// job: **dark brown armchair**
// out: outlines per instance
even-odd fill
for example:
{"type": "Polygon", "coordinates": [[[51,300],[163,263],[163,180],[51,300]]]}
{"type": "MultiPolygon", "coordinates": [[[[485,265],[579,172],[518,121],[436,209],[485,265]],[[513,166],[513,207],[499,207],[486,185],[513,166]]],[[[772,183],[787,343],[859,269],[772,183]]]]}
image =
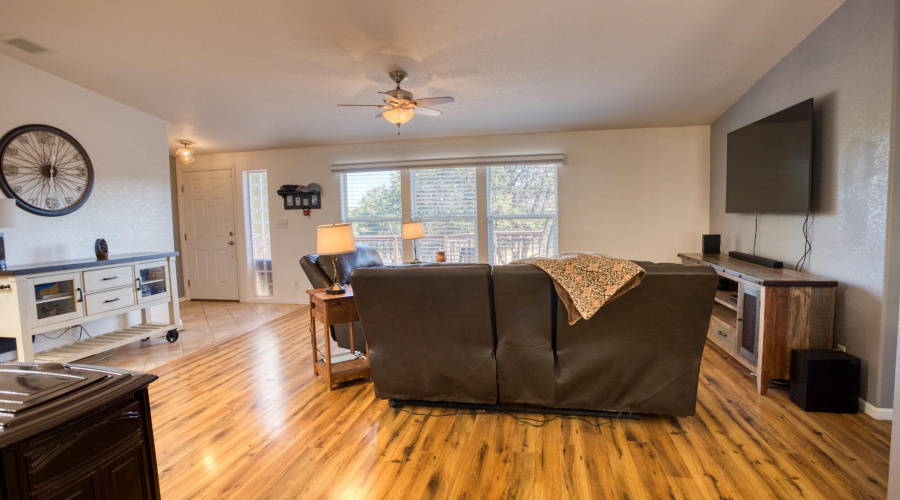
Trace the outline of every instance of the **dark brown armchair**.
{"type": "MultiPolygon", "coordinates": [[[[334,283],[332,279],[336,270],[337,281],[344,285],[349,283],[350,275],[355,269],[363,267],[376,267],[383,266],[383,262],[378,253],[374,248],[366,244],[358,243],[356,252],[337,255],[320,256],[316,254],[305,255],[299,262],[313,288],[328,288],[334,283]]],[[[331,335],[341,348],[349,348],[349,324],[340,324],[331,327],[331,335]]],[[[366,344],[365,334],[361,323],[357,320],[354,324],[354,336],[355,350],[365,352],[366,344]]]]}

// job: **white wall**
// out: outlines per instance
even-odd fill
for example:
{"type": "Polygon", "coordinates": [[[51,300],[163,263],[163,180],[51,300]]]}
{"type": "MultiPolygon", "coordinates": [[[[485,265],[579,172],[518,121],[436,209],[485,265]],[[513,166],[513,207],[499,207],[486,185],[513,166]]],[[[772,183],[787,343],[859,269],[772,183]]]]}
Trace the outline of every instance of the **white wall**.
{"type": "MultiPolygon", "coordinates": [[[[152,251],[169,251],[173,249],[172,220],[166,122],[0,54],[0,134],[19,126],[34,123],[50,125],[66,131],[82,144],[92,161],[95,180],[90,199],[78,210],[62,217],[42,217],[17,210],[17,228],[5,229],[7,265],[27,264],[92,257],[94,241],[101,237],[106,239],[112,254],[152,251]]],[[[113,320],[85,326],[94,334],[118,328],[113,320]]],[[[37,337],[36,350],[44,349],[51,345],[44,337],[37,337]]],[[[63,338],[53,344],[66,343],[68,339],[63,338]]]]}
{"type": "MultiPolygon", "coordinates": [[[[317,225],[340,221],[339,176],[331,172],[332,163],[340,163],[545,153],[565,153],[566,161],[559,171],[559,251],[595,251],[632,259],[677,262],[677,252],[699,252],[701,235],[708,232],[709,175],[709,126],[507,135],[421,140],[387,140],[375,143],[221,154],[200,156],[191,167],[237,167],[238,171],[264,169],[268,171],[275,299],[287,302],[306,302],[305,291],[310,286],[298,263],[301,256],[315,252],[315,229],[317,225]],[[323,207],[305,218],[300,211],[284,211],[281,198],[274,193],[281,184],[307,184],[317,182],[323,187],[323,207]],[[280,219],[289,221],[288,229],[277,229],[275,222],[280,219]]],[[[235,203],[236,210],[242,210],[243,203],[235,203]]],[[[385,122],[386,137],[391,133],[385,122]]]]}

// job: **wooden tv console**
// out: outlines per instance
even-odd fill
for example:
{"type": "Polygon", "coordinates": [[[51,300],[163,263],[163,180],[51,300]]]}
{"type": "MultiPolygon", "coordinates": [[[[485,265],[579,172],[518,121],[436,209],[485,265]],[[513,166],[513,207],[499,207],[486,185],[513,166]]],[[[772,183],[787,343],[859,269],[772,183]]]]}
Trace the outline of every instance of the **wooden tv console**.
{"type": "Polygon", "coordinates": [[[717,292],[707,337],[746,367],[757,374],[757,393],[765,395],[771,379],[789,379],[791,351],[795,349],[832,349],[836,281],[786,269],[773,269],[718,254],[678,253],[684,265],[706,265],[714,268],[727,287],[717,292]]]}

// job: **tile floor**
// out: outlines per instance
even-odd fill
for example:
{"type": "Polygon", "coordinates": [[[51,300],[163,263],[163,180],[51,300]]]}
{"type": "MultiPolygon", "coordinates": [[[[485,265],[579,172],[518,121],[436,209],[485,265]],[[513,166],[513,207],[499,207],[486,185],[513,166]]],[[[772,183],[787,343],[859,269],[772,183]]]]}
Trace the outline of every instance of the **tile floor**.
{"type": "Polygon", "coordinates": [[[75,362],[141,371],[151,371],[156,367],[211,345],[222,342],[248,332],[267,322],[304,306],[293,304],[264,304],[217,301],[189,301],[180,303],[180,309],[183,326],[179,330],[179,339],[173,343],[168,343],[164,337],[155,337],[145,341],[138,341],[75,362]]]}

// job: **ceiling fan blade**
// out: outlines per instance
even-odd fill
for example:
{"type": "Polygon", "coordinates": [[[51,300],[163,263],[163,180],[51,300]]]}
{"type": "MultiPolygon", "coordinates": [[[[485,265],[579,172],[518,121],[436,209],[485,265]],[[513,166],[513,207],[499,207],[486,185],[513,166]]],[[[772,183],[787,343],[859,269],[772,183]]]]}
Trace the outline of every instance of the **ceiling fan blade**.
{"type": "Polygon", "coordinates": [[[443,113],[441,111],[425,107],[420,106],[416,106],[415,110],[417,115],[420,114],[426,116],[439,116],[443,113]]]}
{"type": "Polygon", "coordinates": [[[382,111],[382,112],[375,116],[375,118],[379,118],[383,117],[384,111],[382,111]]]}
{"type": "Polygon", "coordinates": [[[384,92],[379,92],[379,95],[381,95],[386,103],[390,102],[394,102],[398,100],[392,96],[391,95],[384,92]]]}
{"type": "Polygon", "coordinates": [[[383,107],[383,105],[368,105],[348,104],[338,104],[338,106],[342,106],[359,107],[383,107]]]}
{"type": "Polygon", "coordinates": [[[413,101],[418,106],[432,106],[437,105],[448,104],[454,102],[454,99],[451,97],[434,97],[432,98],[427,98],[417,99],[413,101]]]}

